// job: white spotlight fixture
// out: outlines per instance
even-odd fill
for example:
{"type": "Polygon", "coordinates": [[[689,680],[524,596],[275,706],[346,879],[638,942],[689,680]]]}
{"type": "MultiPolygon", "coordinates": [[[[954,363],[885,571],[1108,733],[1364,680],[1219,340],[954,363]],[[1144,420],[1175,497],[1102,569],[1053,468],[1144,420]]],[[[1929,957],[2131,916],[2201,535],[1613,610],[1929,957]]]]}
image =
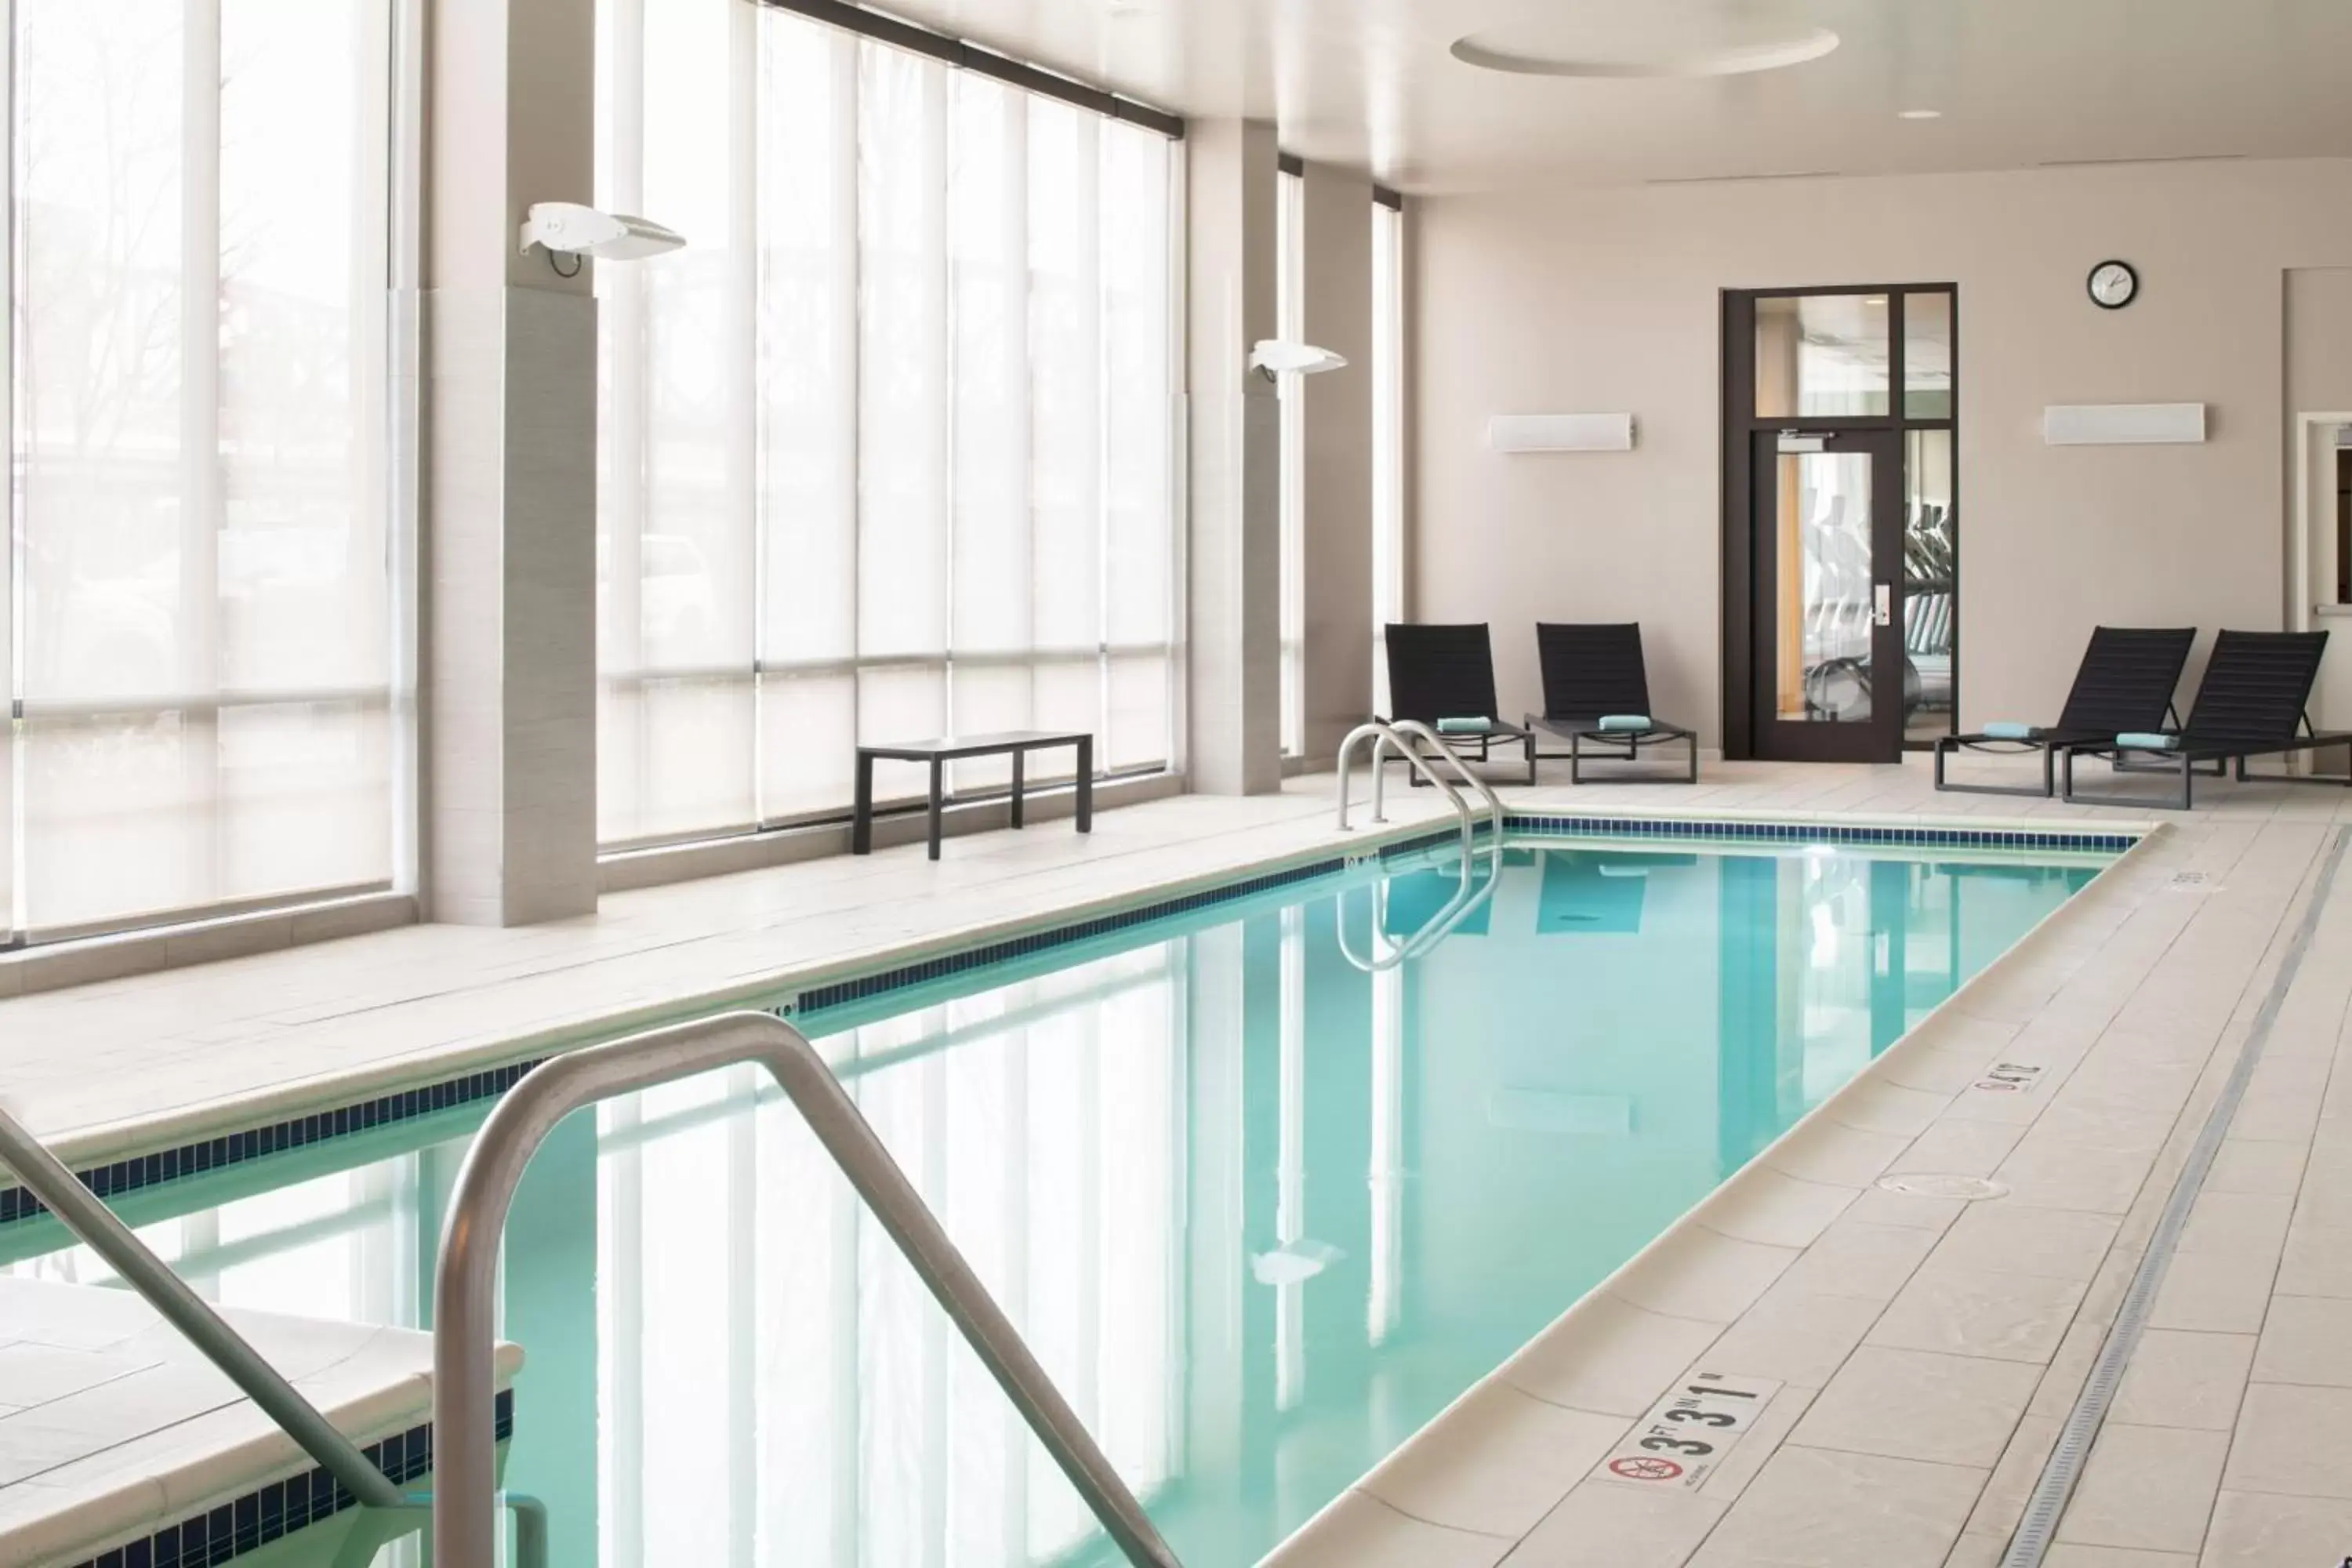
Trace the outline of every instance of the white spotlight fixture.
{"type": "Polygon", "coordinates": [[[1898,118],[1908,121],[1932,121],[1942,117],[1942,111],[1938,110],[1923,108],[1898,110],[1898,118]]]}
{"type": "Polygon", "coordinates": [[[682,248],[687,240],[676,232],[645,218],[612,214],[574,203],[533,203],[520,231],[520,249],[526,253],[538,245],[554,255],[583,255],[601,259],[622,260],[640,259],[682,248]]]}
{"type": "Polygon", "coordinates": [[[1271,381],[1283,373],[1311,374],[1342,368],[1349,363],[1337,353],[1310,344],[1279,340],[1261,340],[1254,345],[1248,367],[1264,374],[1271,381]]]}

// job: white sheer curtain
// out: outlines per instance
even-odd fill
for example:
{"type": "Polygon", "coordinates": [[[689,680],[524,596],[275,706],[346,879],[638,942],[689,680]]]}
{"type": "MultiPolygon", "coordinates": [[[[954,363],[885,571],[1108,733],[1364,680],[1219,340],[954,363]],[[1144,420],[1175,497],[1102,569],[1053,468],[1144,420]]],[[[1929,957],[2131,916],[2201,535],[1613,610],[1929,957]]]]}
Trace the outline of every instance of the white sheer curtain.
{"type": "Polygon", "coordinates": [[[1376,200],[1371,209],[1372,321],[1371,363],[1372,390],[1373,666],[1373,712],[1389,712],[1384,627],[1402,619],[1404,605],[1403,469],[1403,216],[1402,210],[1376,200]]]}
{"type": "Polygon", "coordinates": [[[0,786],[9,839],[0,861],[0,938],[132,926],[229,905],[388,884],[394,875],[393,610],[385,456],[390,0],[16,0],[10,78],[9,430],[15,469],[0,662],[12,708],[0,786]]]}
{"type": "MultiPolygon", "coordinates": [[[[1171,757],[1172,699],[1171,144],[1158,135],[780,11],[729,0],[600,0],[599,199],[679,227],[688,247],[642,267],[602,268],[600,833],[607,843],[646,842],[786,823],[846,808],[854,742],[1038,726],[1093,731],[1103,770],[1150,769],[1171,757]]],[[[958,790],[1003,784],[1003,763],[960,766],[958,790]]],[[[883,796],[919,786],[915,770],[883,769],[883,796]]]]}

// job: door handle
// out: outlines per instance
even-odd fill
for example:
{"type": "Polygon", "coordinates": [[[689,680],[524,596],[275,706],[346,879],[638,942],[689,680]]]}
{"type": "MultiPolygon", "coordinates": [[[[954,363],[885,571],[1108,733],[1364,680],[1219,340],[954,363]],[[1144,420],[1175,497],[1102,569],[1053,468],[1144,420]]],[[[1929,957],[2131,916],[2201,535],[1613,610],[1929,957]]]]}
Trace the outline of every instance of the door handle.
{"type": "Polygon", "coordinates": [[[1874,616],[1875,625],[1882,626],[1889,626],[1892,622],[1892,584],[1881,582],[1874,587],[1874,616]]]}

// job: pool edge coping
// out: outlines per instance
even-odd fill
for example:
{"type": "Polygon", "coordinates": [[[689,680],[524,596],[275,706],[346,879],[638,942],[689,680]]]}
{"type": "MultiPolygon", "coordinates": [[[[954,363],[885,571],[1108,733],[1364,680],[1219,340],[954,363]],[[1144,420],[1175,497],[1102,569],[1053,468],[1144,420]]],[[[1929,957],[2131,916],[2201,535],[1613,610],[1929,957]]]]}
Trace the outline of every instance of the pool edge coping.
{"type": "MultiPolygon", "coordinates": [[[[1347,1528],[1340,1519],[1354,1499],[1366,1499],[1423,1529],[1499,1543],[1498,1562],[1526,1541],[1412,1515],[1371,1488],[1453,1443],[1491,1463],[1510,1450],[1475,1430],[1473,1407],[1500,1392],[1539,1402],[1564,1415],[1582,1414],[1630,1428],[1693,1363],[1687,1355],[1622,1414],[1549,1398],[1514,1381],[1534,1357],[1559,1354],[1583,1341],[1609,1304],[1708,1329],[1707,1346],[1722,1340],[1752,1309],[1752,1303],[1721,1321],[1666,1312],[1619,1294],[1616,1289],[1676,1250],[1769,1246],[1716,1229],[1704,1222],[1775,1179],[1852,1192],[1839,1214],[1874,1187],[1876,1176],[1858,1185],[1790,1173],[1772,1162],[1810,1142],[1821,1142],[1825,1126],[1869,1132],[1836,1117],[1874,1089],[1894,1088],[1909,1094],[1930,1092],[1891,1081],[1906,1063],[1938,1047],[1932,1032],[1952,1030],[1954,1018],[1973,1017],[1965,1005],[1972,993],[1999,985],[2004,971],[2022,966],[2065,925],[2095,916],[2125,884],[2107,880],[2137,859],[2153,859],[2177,834],[2173,823],[2155,822],[2140,826],[2136,842],[2080,892],[2055,907],[1876,1057],[1580,1297],[1491,1371],[1475,1381],[1263,1556],[1256,1568],[1313,1568],[1347,1560],[1330,1552],[1347,1528]],[[2085,903],[2105,883],[2109,898],[2085,903]]],[[[2107,931],[2110,935],[2158,888],[2154,882],[2128,896],[2107,931]]],[[[1965,1090],[1939,1094],[1944,1105],[1885,1163],[1897,1161],[1965,1090]]],[[[1987,1047],[1982,1071],[1999,1063],[2010,1041],[1987,1047]]],[[[1580,1486],[1594,1465],[1586,1465],[1554,1506],[1580,1486]]]]}
{"type": "MultiPolygon", "coordinates": [[[[0,1525],[0,1550],[27,1550],[26,1568],[86,1568],[196,1518],[236,1510],[250,1500],[257,1522],[263,1510],[262,1494],[308,1478],[308,1493],[331,1500],[276,1535],[238,1544],[226,1562],[359,1506],[287,1433],[273,1426],[221,1447],[160,1464],[129,1468],[107,1479],[107,1489],[84,1494],[56,1510],[0,1525]]],[[[398,1447],[404,1457],[393,1479],[404,1486],[430,1473],[433,1414],[431,1372],[420,1370],[346,1397],[324,1408],[362,1450],[398,1447]]],[[[515,1418],[514,1380],[526,1360],[521,1347],[502,1339],[494,1347],[497,1416],[503,1444],[515,1418]]]]}

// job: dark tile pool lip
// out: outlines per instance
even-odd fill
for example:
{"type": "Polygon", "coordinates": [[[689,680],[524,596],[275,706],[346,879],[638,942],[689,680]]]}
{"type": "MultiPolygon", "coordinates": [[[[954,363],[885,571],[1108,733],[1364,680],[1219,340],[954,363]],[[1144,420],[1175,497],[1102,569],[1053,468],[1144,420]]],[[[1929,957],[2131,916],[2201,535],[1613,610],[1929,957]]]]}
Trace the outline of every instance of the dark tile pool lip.
{"type": "MultiPolygon", "coordinates": [[[[168,1522],[139,1526],[143,1532],[75,1563],[72,1568],[205,1568],[236,1559],[301,1529],[358,1506],[356,1498],[321,1468],[314,1468],[227,1498],[208,1509],[173,1513],[168,1522]]],[[[427,1476],[432,1469],[433,1427],[427,1420],[363,1447],[361,1452],[397,1484],[405,1485],[427,1476]]],[[[514,1419],[513,1391],[501,1388],[495,1396],[495,1435],[501,1443],[512,1436],[514,1419]]]]}
{"type": "MultiPolygon", "coordinates": [[[[971,934],[952,950],[908,959],[906,948],[860,960],[794,992],[789,979],[761,988],[792,999],[771,1008],[795,1019],[1125,930],[1354,868],[1368,858],[1395,859],[1454,841],[1457,830],[1421,823],[1360,838],[1338,853],[1314,849],[1271,860],[1265,869],[1121,897],[1115,907],[1009,934],[971,934]]],[[[1506,816],[1507,834],[1538,837],[1643,838],[1714,845],[2122,854],[2151,830],[2137,824],[2058,828],[1794,817],[1756,818],[1530,812],[1506,816]]],[[[77,1170],[78,1177],[99,1196],[112,1197],[494,1098],[553,1053],[612,1035],[590,1025],[564,1046],[388,1092],[369,1094],[206,1138],[180,1142],[77,1170]]],[[[0,1227],[30,1220],[45,1211],[28,1191],[0,1186],[0,1227]]],[[[686,1001],[679,1010],[696,1012],[750,1003],[686,1001]]]]}

